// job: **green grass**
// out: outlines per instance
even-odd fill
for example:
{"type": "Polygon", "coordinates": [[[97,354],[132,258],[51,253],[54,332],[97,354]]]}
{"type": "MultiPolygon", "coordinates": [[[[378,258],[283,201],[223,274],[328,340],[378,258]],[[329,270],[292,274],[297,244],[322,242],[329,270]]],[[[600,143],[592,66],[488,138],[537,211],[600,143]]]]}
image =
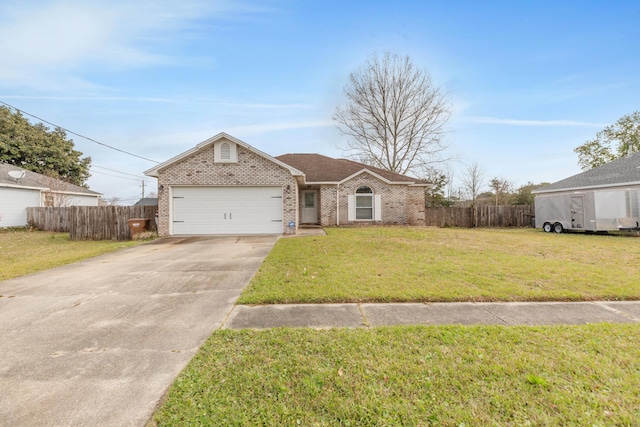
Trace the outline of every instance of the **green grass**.
{"type": "Polygon", "coordinates": [[[491,425],[502,426],[529,425],[638,425],[640,416],[640,328],[636,325],[600,324],[581,326],[529,327],[471,326],[426,326],[362,329],[335,329],[331,330],[289,329],[219,331],[213,334],[172,386],[163,405],[155,414],[155,422],[162,426],[184,425],[363,426],[491,425]]]}
{"type": "Polygon", "coordinates": [[[578,234],[548,234],[534,229],[452,229],[389,227],[385,228],[355,228],[327,229],[328,235],[282,239],[275,246],[238,302],[242,304],[356,302],[512,301],[640,300],[640,238],[578,234]]]}
{"type": "Polygon", "coordinates": [[[22,230],[1,230],[0,235],[0,258],[1,262],[0,275],[0,281],[9,279],[67,264],[139,244],[139,242],[93,241],[70,241],[68,233],[58,233],[22,230]]]}

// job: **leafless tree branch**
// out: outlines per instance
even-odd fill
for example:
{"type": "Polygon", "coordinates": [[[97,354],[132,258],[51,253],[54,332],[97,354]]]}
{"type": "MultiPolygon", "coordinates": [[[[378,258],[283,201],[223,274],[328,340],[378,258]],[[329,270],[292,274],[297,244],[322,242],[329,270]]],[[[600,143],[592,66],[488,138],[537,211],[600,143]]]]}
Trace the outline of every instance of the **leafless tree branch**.
{"type": "Polygon", "coordinates": [[[333,116],[334,120],[338,122],[341,133],[351,138],[343,149],[353,157],[368,160],[368,164],[384,169],[403,174],[410,172],[418,174],[434,162],[438,161],[438,155],[447,148],[442,139],[445,132],[445,125],[450,116],[449,95],[440,88],[435,86],[427,71],[416,69],[408,56],[403,57],[387,52],[380,58],[374,56],[359,70],[351,74],[343,92],[347,99],[345,104],[337,107],[333,116]]]}

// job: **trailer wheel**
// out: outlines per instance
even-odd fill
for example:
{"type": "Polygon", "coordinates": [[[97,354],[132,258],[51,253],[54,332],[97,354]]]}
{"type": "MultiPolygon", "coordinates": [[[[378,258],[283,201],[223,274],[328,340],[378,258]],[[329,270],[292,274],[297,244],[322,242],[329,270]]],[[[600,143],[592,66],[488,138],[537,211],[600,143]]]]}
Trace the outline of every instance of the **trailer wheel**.
{"type": "Polygon", "coordinates": [[[551,223],[547,222],[545,222],[542,227],[544,232],[548,233],[552,231],[553,228],[551,223]]]}
{"type": "Polygon", "coordinates": [[[561,233],[565,230],[564,229],[562,225],[563,224],[556,222],[553,226],[553,231],[556,233],[561,233]]]}

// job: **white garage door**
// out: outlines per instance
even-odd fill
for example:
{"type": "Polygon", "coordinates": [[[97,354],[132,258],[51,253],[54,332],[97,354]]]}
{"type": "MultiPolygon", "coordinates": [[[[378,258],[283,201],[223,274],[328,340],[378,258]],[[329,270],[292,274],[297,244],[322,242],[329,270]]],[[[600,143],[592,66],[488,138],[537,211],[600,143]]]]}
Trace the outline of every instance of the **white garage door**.
{"type": "Polygon", "coordinates": [[[174,187],[172,193],[172,211],[173,235],[231,234],[279,234],[283,233],[282,214],[282,187],[174,187]]]}

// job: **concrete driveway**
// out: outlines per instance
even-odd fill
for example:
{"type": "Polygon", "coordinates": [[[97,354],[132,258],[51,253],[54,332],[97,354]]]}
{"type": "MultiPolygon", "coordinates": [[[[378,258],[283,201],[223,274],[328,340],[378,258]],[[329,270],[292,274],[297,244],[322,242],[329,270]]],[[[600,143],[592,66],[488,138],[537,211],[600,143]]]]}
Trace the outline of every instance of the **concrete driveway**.
{"type": "Polygon", "coordinates": [[[278,236],[253,237],[202,237],[170,238],[36,274],[0,283],[0,425],[63,425],[140,426],[146,423],[168,387],[211,333],[222,324],[239,295],[277,240],[278,236]]]}

